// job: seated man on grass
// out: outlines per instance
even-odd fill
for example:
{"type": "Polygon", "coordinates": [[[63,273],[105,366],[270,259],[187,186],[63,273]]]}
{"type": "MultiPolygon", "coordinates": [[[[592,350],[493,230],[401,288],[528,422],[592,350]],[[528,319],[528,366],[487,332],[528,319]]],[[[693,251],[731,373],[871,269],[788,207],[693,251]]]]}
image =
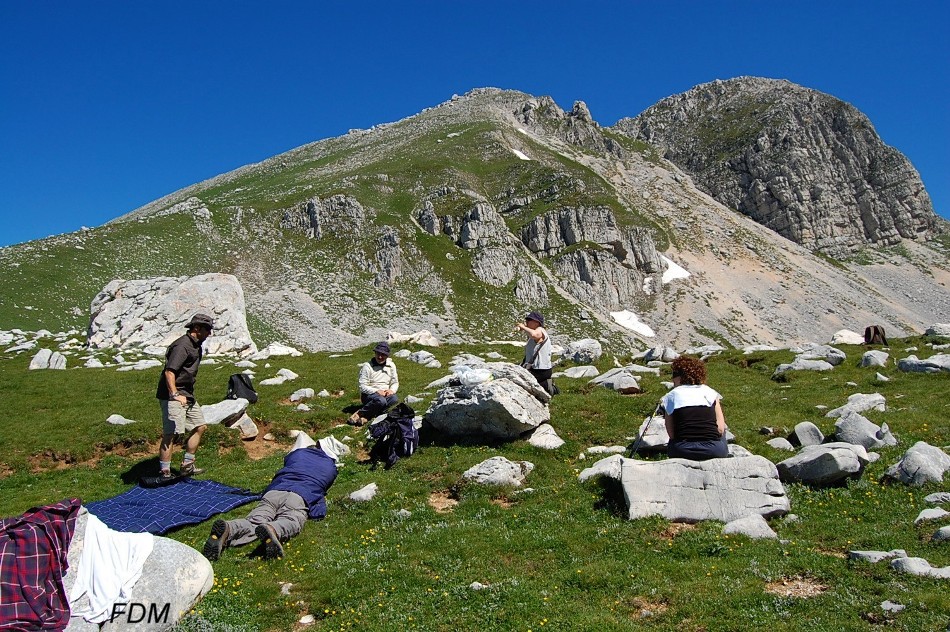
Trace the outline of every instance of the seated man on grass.
{"type": "Polygon", "coordinates": [[[316,446],[306,434],[301,433],[296,444],[284,459],[284,466],[275,475],[257,507],[244,519],[225,520],[219,519],[213,523],[210,535],[203,548],[203,554],[211,561],[217,560],[226,547],[244,545],[259,539],[264,548],[264,559],[276,559],[284,556],[282,544],[300,533],[308,519],[323,519],[326,514],[325,494],[337,476],[337,463],[343,455],[349,452],[349,448],[331,436],[321,439],[316,446]]]}
{"type": "Polygon", "coordinates": [[[385,342],[381,342],[375,346],[373,358],[368,362],[362,364],[359,376],[359,387],[362,407],[346,421],[352,425],[362,426],[398,402],[396,394],[400,385],[395,365],[390,358],[390,346],[385,342]]]}

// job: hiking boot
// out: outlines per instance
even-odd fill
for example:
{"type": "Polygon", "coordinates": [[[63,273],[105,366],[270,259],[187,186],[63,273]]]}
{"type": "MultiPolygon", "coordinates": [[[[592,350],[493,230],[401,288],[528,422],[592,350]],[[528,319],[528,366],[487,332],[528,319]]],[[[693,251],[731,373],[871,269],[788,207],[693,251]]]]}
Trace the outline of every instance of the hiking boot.
{"type": "Polygon", "coordinates": [[[227,547],[230,539],[230,531],[228,525],[224,520],[218,519],[213,523],[210,535],[206,541],[203,548],[203,553],[206,558],[211,561],[215,561],[219,559],[223,549],[227,547]]]}
{"type": "Polygon", "coordinates": [[[189,476],[198,475],[204,473],[205,469],[196,467],[193,461],[189,463],[183,464],[180,470],[180,474],[183,476],[189,476]]]}
{"type": "Polygon", "coordinates": [[[170,470],[160,470],[158,477],[159,478],[163,480],[169,480],[174,477],[173,476],[170,470]]]}
{"type": "Polygon", "coordinates": [[[255,533],[256,537],[263,543],[265,550],[264,557],[265,561],[284,557],[284,551],[274,528],[268,524],[256,526],[255,533]]]}
{"type": "Polygon", "coordinates": [[[355,426],[360,427],[364,426],[367,422],[366,418],[361,417],[358,412],[352,414],[347,421],[348,424],[355,426]]]}

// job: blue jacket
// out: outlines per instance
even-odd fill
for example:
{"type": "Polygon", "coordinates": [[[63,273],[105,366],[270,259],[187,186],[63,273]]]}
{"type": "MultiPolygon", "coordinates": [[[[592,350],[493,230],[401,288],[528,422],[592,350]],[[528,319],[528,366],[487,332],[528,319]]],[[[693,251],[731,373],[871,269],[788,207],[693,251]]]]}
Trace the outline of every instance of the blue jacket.
{"type": "Polygon", "coordinates": [[[289,491],[297,494],[307,503],[310,519],[320,519],[326,516],[325,494],[337,477],[337,468],[334,460],[326,454],[317,446],[292,450],[284,459],[284,467],[278,471],[265,491],[289,491]]]}

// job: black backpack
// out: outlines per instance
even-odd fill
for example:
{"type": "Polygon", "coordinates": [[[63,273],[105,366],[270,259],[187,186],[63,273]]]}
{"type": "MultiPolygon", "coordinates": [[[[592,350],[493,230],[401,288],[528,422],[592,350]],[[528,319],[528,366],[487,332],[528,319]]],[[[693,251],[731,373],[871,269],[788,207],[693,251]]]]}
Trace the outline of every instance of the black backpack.
{"type": "Polygon", "coordinates": [[[258,402],[258,395],[253,386],[250,376],[243,373],[237,374],[232,374],[229,379],[227,394],[225,399],[235,399],[242,398],[247,400],[251,403],[258,402]]]}
{"type": "Polygon", "coordinates": [[[370,452],[370,458],[374,464],[381,461],[385,461],[385,468],[389,469],[401,458],[406,458],[412,455],[419,446],[419,435],[414,423],[415,411],[403,402],[391,409],[385,419],[369,427],[370,438],[376,441],[370,452]]]}

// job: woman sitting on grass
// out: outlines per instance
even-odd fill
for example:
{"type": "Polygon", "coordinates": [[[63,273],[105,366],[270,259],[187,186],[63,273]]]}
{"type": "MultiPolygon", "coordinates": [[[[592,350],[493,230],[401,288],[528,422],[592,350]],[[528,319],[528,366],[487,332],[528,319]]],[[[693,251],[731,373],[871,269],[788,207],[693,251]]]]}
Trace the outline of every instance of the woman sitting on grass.
{"type": "Polygon", "coordinates": [[[675,387],[661,399],[660,404],[664,411],[665,425],[670,438],[667,451],[670,458],[683,458],[699,461],[729,456],[725,433],[725,419],[720,403],[721,395],[705,384],[707,376],[705,364],[702,360],[682,355],[672,362],[672,380],[675,387]]]}

